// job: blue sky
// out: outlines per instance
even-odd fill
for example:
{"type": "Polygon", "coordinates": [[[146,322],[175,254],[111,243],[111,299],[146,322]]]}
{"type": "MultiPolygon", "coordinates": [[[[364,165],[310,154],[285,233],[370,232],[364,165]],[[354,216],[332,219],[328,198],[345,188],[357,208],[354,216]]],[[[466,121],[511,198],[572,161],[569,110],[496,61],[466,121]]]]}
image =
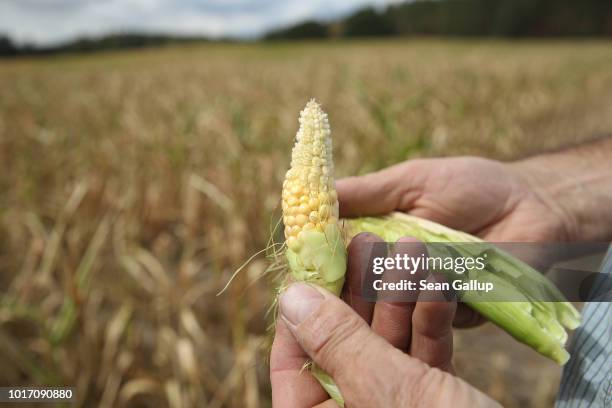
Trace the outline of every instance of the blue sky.
{"type": "Polygon", "coordinates": [[[121,31],[166,32],[178,34],[202,34],[215,37],[226,36],[249,38],[256,36],[271,28],[289,24],[309,18],[324,20],[334,18],[366,5],[380,7],[398,0],[395,0],[253,0],[0,0],[0,33],[7,34],[17,42],[31,42],[44,45],[61,42],[83,35],[95,36],[106,33],[121,31]]]}

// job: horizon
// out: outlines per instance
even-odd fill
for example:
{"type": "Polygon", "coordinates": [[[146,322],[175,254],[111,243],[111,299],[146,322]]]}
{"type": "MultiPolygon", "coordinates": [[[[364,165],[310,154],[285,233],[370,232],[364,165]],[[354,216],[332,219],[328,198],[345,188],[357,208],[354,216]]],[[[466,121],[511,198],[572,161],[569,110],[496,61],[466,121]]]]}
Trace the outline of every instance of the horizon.
{"type": "Polygon", "coordinates": [[[0,35],[6,35],[14,44],[42,47],[57,46],[82,38],[97,38],[119,34],[131,34],[205,37],[215,39],[256,40],[270,31],[307,20],[330,21],[347,15],[363,7],[371,6],[379,9],[389,5],[402,2],[397,0],[341,0],[328,4],[322,0],[315,0],[305,3],[295,0],[289,0],[281,3],[269,0],[112,0],[102,3],[92,0],[6,0],[0,3],[0,35]]]}

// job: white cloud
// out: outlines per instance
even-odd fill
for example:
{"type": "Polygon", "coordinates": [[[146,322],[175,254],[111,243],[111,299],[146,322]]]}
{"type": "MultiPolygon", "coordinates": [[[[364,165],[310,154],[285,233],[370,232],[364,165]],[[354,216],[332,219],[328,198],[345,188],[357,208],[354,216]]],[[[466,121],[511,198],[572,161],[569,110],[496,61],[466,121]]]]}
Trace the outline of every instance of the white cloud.
{"type": "Polygon", "coordinates": [[[217,36],[252,37],[260,34],[271,28],[289,24],[308,18],[331,19],[366,5],[382,6],[395,0],[312,0],[308,1],[292,0],[279,1],[273,0],[0,0],[0,33],[4,33],[21,42],[34,42],[40,44],[52,44],[85,35],[93,36],[120,31],[168,32],[172,33],[217,36]]]}

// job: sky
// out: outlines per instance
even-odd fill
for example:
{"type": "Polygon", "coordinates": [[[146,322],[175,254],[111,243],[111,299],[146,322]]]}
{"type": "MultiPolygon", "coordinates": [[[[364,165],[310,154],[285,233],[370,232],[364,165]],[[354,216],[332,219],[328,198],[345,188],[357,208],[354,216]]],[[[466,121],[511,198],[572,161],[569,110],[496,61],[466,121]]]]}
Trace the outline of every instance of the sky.
{"type": "Polygon", "coordinates": [[[94,36],[127,31],[172,33],[182,35],[204,35],[214,37],[254,38],[272,28],[283,26],[307,19],[328,20],[341,16],[366,5],[380,7],[398,0],[0,0],[0,35],[7,35],[19,43],[27,42],[42,45],[51,45],[71,40],[79,36],[94,36]]]}

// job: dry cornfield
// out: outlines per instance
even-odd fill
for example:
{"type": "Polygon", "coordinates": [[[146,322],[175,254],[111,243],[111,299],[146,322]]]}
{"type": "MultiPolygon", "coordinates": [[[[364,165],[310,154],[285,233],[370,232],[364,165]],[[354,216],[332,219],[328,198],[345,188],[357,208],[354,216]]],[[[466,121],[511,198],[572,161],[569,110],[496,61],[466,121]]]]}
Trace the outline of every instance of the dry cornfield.
{"type": "MultiPolygon", "coordinates": [[[[279,215],[280,190],[297,126],[297,114],[309,98],[316,97],[328,111],[334,134],[336,171],[339,176],[364,173],[413,157],[473,154],[507,160],[573,143],[612,130],[612,48],[608,42],[522,42],[409,40],[282,44],[208,44],[116,53],[0,61],[0,385],[73,385],[79,406],[261,407],[270,406],[267,372],[266,311],[273,293],[265,279],[258,279],[267,264],[261,257],[252,262],[223,296],[216,296],[234,270],[252,254],[264,247],[279,215]]],[[[455,359],[459,374],[508,406],[543,406],[552,402],[561,370],[490,325],[474,330],[457,332],[455,359]]]]}

